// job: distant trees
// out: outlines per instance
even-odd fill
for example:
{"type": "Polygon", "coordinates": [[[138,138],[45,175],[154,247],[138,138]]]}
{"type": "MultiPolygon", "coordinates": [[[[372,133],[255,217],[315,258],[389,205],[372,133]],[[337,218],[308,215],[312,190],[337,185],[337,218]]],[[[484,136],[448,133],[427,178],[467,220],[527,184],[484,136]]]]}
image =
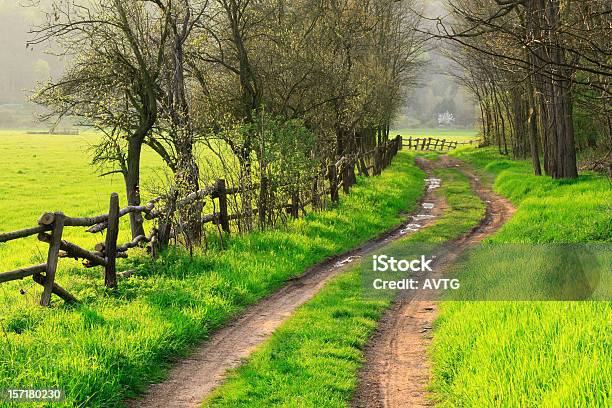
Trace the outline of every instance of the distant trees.
{"type": "MultiPolygon", "coordinates": [[[[440,36],[455,43],[448,55],[462,68],[456,74],[478,99],[482,115],[483,131],[486,140],[497,143],[502,153],[508,152],[508,143],[516,156],[531,155],[535,173],[541,174],[539,154],[543,150],[545,172],[555,178],[573,178],[577,176],[576,149],[585,145],[585,141],[576,138],[575,125],[578,110],[591,117],[599,134],[599,141],[611,150],[610,103],[610,78],[612,71],[610,60],[612,33],[610,29],[610,3],[605,1],[591,0],[578,2],[565,0],[453,0],[448,3],[453,22],[438,25],[440,36]]],[[[591,139],[587,143],[596,143],[591,139]]]]}
{"type": "MultiPolygon", "coordinates": [[[[283,176],[293,181],[281,194],[291,194],[312,188],[301,181],[331,160],[367,149],[388,140],[391,119],[400,106],[406,89],[415,82],[423,39],[417,29],[421,20],[413,11],[416,0],[395,1],[391,0],[135,0],[53,0],[45,23],[34,29],[30,45],[54,40],[70,59],[65,75],[41,86],[33,100],[49,108],[49,117],[78,116],[107,135],[96,149],[95,163],[105,168],[104,173],[123,173],[129,205],[139,205],[140,154],[145,143],[160,155],[174,174],[174,189],[179,196],[198,189],[203,173],[193,151],[197,143],[206,144],[226,163],[229,154],[237,163],[237,182],[248,195],[258,183],[258,203],[265,204],[280,194],[270,181],[283,176]]],[[[195,244],[200,240],[200,209],[196,207],[181,210],[180,223],[186,239],[195,244]]],[[[261,226],[275,222],[271,205],[260,210],[257,223],[261,226]]],[[[136,214],[132,220],[132,235],[142,235],[142,219],[136,214]]],[[[251,198],[245,197],[240,204],[245,215],[251,214],[251,198]]],[[[241,228],[251,229],[249,216],[241,228]]],[[[224,164],[225,172],[235,167],[224,164]]]]}

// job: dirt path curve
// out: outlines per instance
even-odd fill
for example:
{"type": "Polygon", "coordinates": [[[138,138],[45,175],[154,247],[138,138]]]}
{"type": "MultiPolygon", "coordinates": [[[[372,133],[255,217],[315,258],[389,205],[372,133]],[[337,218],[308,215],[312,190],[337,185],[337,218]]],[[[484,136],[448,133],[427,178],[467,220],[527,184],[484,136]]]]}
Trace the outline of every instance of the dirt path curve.
{"type": "Polygon", "coordinates": [[[399,226],[353,250],[330,258],[316,265],[299,277],[292,279],[279,290],[248,309],[229,324],[213,334],[210,338],[197,348],[189,358],[181,360],[171,369],[168,379],[162,383],[151,385],[147,392],[139,399],[127,401],[128,406],[153,408],[198,407],[208,394],[223,382],[228,369],[236,368],[263,342],[270,337],[277,327],[292,314],[294,310],[314,296],[329,280],[357,263],[361,257],[401,237],[427,227],[443,212],[445,203],[435,195],[436,180],[430,180],[430,186],[421,200],[417,212],[405,215],[405,221],[399,226]]]}
{"type": "MultiPolygon", "coordinates": [[[[359,382],[351,406],[374,408],[382,407],[389,408],[427,407],[434,405],[428,398],[427,387],[430,380],[430,363],[427,356],[427,351],[432,339],[431,330],[438,311],[437,301],[425,300],[418,295],[411,297],[399,297],[383,316],[375,333],[368,344],[365,354],[366,362],[359,374],[359,382]]],[[[433,166],[454,167],[469,177],[472,189],[487,206],[485,217],[475,229],[447,246],[442,260],[435,266],[433,274],[426,277],[442,276],[445,270],[466,248],[479,242],[496,231],[511,217],[515,210],[509,201],[495,194],[464,164],[455,159],[443,157],[437,162],[431,162],[433,166]]]]}

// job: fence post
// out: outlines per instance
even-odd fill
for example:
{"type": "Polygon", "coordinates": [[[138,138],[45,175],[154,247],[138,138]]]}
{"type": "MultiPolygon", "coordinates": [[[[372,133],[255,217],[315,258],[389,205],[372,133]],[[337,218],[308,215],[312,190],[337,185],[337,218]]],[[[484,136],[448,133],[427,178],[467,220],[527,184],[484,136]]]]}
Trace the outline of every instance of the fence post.
{"type": "Polygon", "coordinates": [[[291,215],[294,219],[299,217],[299,191],[300,190],[296,189],[292,191],[291,200],[291,205],[290,212],[291,210],[291,215]]]}
{"type": "Polygon", "coordinates": [[[333,164],[332,164],[328,166],[328,176],[330,184],[330,190],[331,200],[335,203],[339,201],[338,189],[337,180],[337,170],[335,165],[333,164]]]}
{"type": "Polygon", "coordinates": [[[230,233],[229,218],[228,211],[227,198],[226,183],[224,179],[218,179],[216,185],[216,189],[218,197],[219,203],[219,222],[224,232],[230,233]]]}
{"type": "Polygon", "coordinates": [[[392,143],[389,141],[387,141],[385,147],[385,168],[386,168],[390,165],[391,161],[392,151],[392,143]]]}
{"type": "Polygon", "coordinates": [[[425,147],[427,140],[428,139],[424,138],[422,140],[421,150],[423,151],[425,148],[425,147]]]}
{"type": "Polygon", "coordinates": [[[109,288],[116,288],[117,286],[116,266],[117,246],[117,242],[119,230],[119,198],[117,193],[112,193],[110,199],[108,224],[105,244],[106,258],[107,263],[105,270],[105,286],[109,288]]]}
{"type": "Polygon", "coordinates": [[[412,147],[412,136],[409,137],[408,149],[410,150],[412,147]]]}
{"type": "MultiPolygon", "coordinates": [[[[57,212],[53,214],[52,213],[53,225],[51,241],[49,245],[46,274],[44,282],[44,288],[40,302],[41,306],[49,306],[51,298],[53,292],[55,276],[59,259],[59,254],[65,220],[65,216],[62,212],[57,212]]],[[[45,214],[38,223],[47,223],[51,215],[52,214],[45,214]]]]}
{"type": "Polygon", "coordinates": [[[347,159],[343,164],[341,172],[342,182],[343,191],[345,194],[349,194],[350,190],[350,185],[351,179],[350,181],[349,164],[349,160],[347,159]]]}
{"type": "Polygon", "coordinates": [[[439,150],[444,151],[444,146],[446,142],[446,139],[443,139],[441,142],[441,149],[439,150]]]}

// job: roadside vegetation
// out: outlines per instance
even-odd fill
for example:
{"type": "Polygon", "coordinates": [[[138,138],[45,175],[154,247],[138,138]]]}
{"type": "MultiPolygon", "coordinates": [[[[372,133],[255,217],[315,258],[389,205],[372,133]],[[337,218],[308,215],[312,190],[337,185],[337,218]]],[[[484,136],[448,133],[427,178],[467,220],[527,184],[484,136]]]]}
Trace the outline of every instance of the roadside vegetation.
{"type": "Polygon", "coordinates": [[[132,262],[138,273],[122,283],[117,291],[107,291],[99,287],[99,270],[76,269],[62,272],[62,283],[83,302],[79,306],[35,307],[36,297],[31,294],[32,287],[15,282],[0,286],[3,332],[0,350],[0,388],[41,387],[57,387],[66,390],[67,406],[121,406],[125,397],[135,395],[151,382],[162,380],[168,361],[180,356],[239,311],[277,288],[289,278],[300,274],[316,262],[353,247],[398,223],[400,211],[413,209],[423,187],[423,172],[416,167],[408,154],[401,153],[380,177],[361,178],[349,196],[342,196],[339,206],[320,213],[313,213],[277,229],[230,237],[223,252],[212,241],[205,256],[197,254],[192,258],[179,248],[171,249],[157,261],[138,259],[132,262]],[[22,287],[26,295],[19,294],[22,287]]]}
{"type": "MultiPolygon", "coordinates": [[[[497,406],[604,407],[610,404],[612,362],[610,332],[612,305],[609,301],[559,302],[508,302],[443,302],[435,328],[434,341],[430,353],[434,366],[433,390],[439,406],[497,406]]],[[[488,240],[493,243],[610,243],[612,239],[611,207],[612,193],[609,179],[593,174],[586,174],[573,181],[558,181],[531,175],[530,162],[506,160],[492,149],[479,150],[467,149],[454,154],[495,179],[494,190],[510,199],[517,208],[516,214],[498,233],[488,240]]],[[[522,279],[529,279],[529,271],[524,271],[522,279]]]]}
{"type": "MultiPolygon", "coordinates": [[[[357,384],[357,372],[362,363],[363,349],[383,312],[392,301],[392,292],[382,292],[375,297],[365,296],[358,267],[354,268],[330,282],[317,296],[297,310],[249,359],[244,365],[233,372],[225,384],[218,388],[203,405],[209,407],[301,406],[347,407],[357,384]]],[[[437,244],[451,240],[467,232],[484,217],[484,205],[471,190],[468,179],[455,169],[436,170],[436,177],[442,178],[441,192],[448,205],[448,209],[432,226],[398,241],[393,246],[414,242],[437,244]]]]}

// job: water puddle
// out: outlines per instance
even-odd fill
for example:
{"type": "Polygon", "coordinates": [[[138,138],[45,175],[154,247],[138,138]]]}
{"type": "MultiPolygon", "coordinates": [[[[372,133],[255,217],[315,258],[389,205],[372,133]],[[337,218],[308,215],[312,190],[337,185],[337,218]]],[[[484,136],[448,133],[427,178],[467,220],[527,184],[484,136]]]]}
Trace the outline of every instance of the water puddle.
{"type": "Polygon", "coordinates": [[[335,267],[337,268],[342,267],[356,260],[361,259],[361,256],[350,256],[348,257],[335,263],[334,266],[335,267]]]}

